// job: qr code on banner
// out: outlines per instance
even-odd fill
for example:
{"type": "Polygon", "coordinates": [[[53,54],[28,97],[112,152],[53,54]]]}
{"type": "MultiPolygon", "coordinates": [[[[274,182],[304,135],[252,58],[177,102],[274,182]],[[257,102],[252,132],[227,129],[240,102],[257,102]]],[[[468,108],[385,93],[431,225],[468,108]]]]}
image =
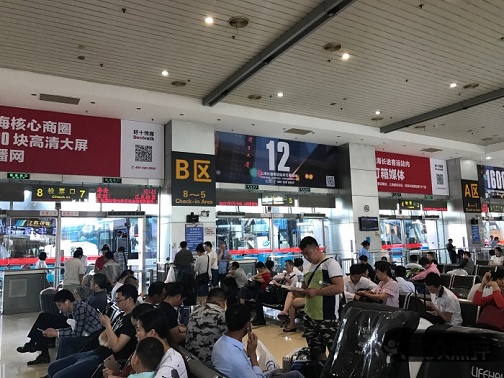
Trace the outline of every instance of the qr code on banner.
{"type": "Polygon", "coordinates": [[[135,145],[135,161],[138,162],[152,162],[152,146],[140,145],[135,145]]]}
{"type": "Polygon", "coordinates": [[[444,185],[444,175],[442,174],[436,174],[437,185],[444,185]]]}
{"type": "Polygon", "coordinates": [[[326,186],[329,187],[333,187],[337,186],[335,184],[335,180],[334,176],[326,176],[326,186]]]}

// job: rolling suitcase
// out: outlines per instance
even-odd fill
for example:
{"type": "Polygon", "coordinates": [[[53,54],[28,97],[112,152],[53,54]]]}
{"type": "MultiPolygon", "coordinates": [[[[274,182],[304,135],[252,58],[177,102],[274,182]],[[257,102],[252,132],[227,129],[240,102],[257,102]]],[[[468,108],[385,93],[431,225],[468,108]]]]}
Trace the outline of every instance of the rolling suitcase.
{"type": "Polygon", "coordinates": [[[50,287],[41,291],[39,296],[41,311],[44,312],[52,313],[56,314],[60,313],[53,299],[56,292],[56,288],[50,287]]]}
{"type": "Polygon", "coordinates": [[[306,378],[319,378],[322,372],[323,366],[320,362],[312,360],[310,353],[309,348],[305,347],[301,347],[294,350],[282,358],[282,368],[284,372],[293,371],[298,371],[306,378]]]}

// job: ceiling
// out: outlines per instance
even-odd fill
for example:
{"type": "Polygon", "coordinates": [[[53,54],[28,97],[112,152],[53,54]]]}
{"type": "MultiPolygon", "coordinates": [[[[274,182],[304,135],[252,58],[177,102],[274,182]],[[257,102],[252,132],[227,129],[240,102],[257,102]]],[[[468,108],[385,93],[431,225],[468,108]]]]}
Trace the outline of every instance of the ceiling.
{"type": "Polygon", "coordinates": [[[164,120],[171,117],[184,117],[216,124],[217,129],[261,133],[260,127],[267,125],[264,132],[281,134],[284,126],[298,124],[316,132],[302,140],[320,139],[330,144],[348,141],[374,144],[394,151],[421,155],[420,146],[441,146],[445,151],[430,156],[446,157],[464,156],[476,158],[484,155],[485,147],[495,143],[494,153],[504,140],[500,138],[504,101],[499,100],[420,124],[421,128],[412,127],[385,135],[379,133],[379,127],[504,87],[502,72],[504,2],[496,0],[358,0],[243,84],[213,108],[202,107],[201,99],[320,4],[320,0],[190,0],[129,0],[50,0],[28,2],[21,0],[1,0],[0,5],[0,67],[123,87],[141,89],[147,91],[119,91],[106,87],[90,87],[70,81],[46,80],[38,76],[39,82],[15,83],[5,69],[0,88],[0,103],[15,106],[42,107],[27,92],[73,95],[96,103],[95,107],[80,105],[77,110],[56,104],[50,110],[74,112],[132,119],[164,120]],[[250,22],[246,28],[236,30],[226,23],[232,16],[246,16],[250,22]],[[330,53],[321,48],[328,42],[341,43],[341,51],[330,53]],[[150,92],[182,96],[188,100],[158,96],[150,92]],[[205,25],[206,16],[214,17],[214,25],[205,25]],[[173,87],[172,81],[184,81],[185,87],[173,87]],[[462,89],[467,83],[478,83],[475,89],[462,89]],[[248,100],[250,93],[262,96],[261,100],[248,100]],[[346,51],[351,58],[344,62],[340,56],[346,51]],[[378,109],[383,120],[372,120],[378,109]],[[163,69],[169,70],[169,77],[160,76],[163,69]],[[461,142],[448,144],[437,138],[461,142]],[[457,88],[449,88],[450,83],[457,83],[457,88]],[[135,110],[140,103],[142,115],[135,110]],[[285,94],[281,99],[276,94],[280,91],[285,94]],[[288,114],[307,116],[295,118],[288,114]]]}

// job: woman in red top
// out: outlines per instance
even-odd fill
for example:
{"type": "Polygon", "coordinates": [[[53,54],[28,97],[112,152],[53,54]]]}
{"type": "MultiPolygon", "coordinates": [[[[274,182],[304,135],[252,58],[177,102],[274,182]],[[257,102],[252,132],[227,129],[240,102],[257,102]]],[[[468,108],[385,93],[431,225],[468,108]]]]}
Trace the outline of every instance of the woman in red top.
{"type": "Polygon", "coordinates": [[[477,305],[482,307],[481,312],[475,327],[485,328],[504,332],[504,270],[501,269],[494,273],[494,280],[491,280],[491,272],[486,272],[480,285],[473,298],[473,304],[477,305]],[[491,287],[493,291],[492,295],[483,297],[483,291],[486,286],[491,287]]]}

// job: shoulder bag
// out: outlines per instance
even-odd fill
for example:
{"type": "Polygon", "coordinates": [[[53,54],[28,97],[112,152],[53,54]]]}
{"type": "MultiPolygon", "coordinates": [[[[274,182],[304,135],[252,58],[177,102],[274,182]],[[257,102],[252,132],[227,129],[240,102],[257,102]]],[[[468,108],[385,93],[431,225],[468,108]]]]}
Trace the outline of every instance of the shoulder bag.
{"type": "Polygon", "coordinates": [[[208,272],[210,267],[209,260],[209,256],[207,256],[208,261],[207,262],[207,271],[196,276],[196,280],[199,286],[200,285],[204,285],[209,283],[210,281],[210,277],[208,272]]]}

